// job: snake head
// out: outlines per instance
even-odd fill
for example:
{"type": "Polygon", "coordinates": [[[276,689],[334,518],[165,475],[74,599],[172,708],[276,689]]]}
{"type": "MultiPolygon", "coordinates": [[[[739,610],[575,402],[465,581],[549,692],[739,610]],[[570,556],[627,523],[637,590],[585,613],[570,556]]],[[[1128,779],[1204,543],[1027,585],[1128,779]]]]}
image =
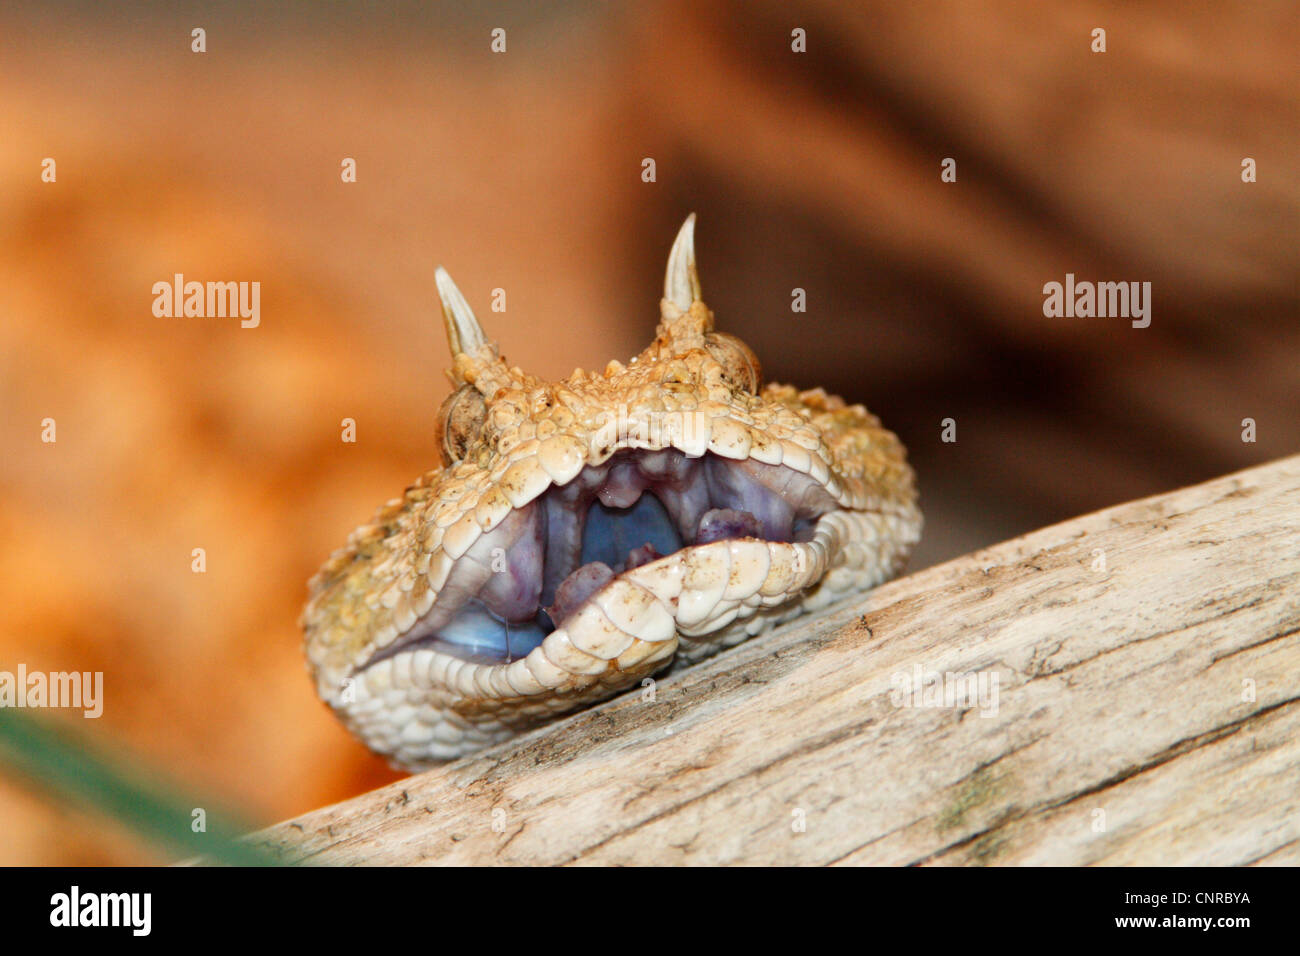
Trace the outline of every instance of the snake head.
{"type": "Polygon", "coordinates": [[[445,270],[436,279],[451,352],[453,392],[443,405],[437,426],[443,466],[427,473],[350,537],[313,579],[303,619],[306,653],[320,695],[369,747],[409,769],[462,755],[637,683],[676,660],[692,661],[892,576],[900,570],[921,532],[914,480],[900,442],[863,408],[824,393],[764,382],[758,357],[740,339],[719,330],[701,296],[691,215],[670,251],[655,338],[638,356],[553,383],[508,365],[445,270]]]}

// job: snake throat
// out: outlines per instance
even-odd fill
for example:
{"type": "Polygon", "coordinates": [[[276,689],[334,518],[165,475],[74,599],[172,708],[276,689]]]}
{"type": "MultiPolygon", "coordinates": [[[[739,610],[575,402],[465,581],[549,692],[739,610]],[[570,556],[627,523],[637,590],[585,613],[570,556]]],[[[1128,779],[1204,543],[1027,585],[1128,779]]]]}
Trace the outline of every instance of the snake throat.
{"type": "Polygon", "coordinates": [[[839,506],[823,487],[807,475],[784,466],[729,459],[708,452],[697,457],[671,448],[654,451],[626,449],[601,464],[585,466],[571,481],[547,488],[539,497],[514,510],[456,561],[432,607],[403,635],[360,665],[359,672],[395,655],[422,649],[439,651],[474,664],[506,664],[524,657],[620,574],[683,550],[723,540],[747,538],[778,542],[807,542],[819,518],[839,506]]]}

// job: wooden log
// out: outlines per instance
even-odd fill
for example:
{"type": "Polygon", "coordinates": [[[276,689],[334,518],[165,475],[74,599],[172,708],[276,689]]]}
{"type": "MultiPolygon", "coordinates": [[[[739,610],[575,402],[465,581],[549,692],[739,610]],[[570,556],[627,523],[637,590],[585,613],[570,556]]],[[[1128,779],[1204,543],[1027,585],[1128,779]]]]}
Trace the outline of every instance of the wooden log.
{"type": "Polygon", "coordinates": [[[904,578],[819,618],[799,621],[702,664],[660,679],[653,692],[632,693],[485,752],[270,828],[252,838],[290,862],[383,864],[769,864],[1295,864],[1300,862],[1300,460],[1300,456],[1071,520],[904,578]],[[935,695],[926,675],[964,675],[974,697],[935,695]]]}

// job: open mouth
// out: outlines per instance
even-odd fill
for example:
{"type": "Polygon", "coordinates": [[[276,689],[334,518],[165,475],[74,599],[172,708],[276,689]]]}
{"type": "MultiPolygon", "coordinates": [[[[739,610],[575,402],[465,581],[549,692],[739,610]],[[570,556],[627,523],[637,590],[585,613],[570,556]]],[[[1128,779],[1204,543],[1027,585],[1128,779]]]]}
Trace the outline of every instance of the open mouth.
{"type": "Polygon", "coordinates": [[[695,458],[669,447],[658,451],[624,449],[599,465],[589,465],[564,485],[553,485],[532,502],[515,509],[457,560],[431,609],[394,643],[374,654],[361,669],[398,654],[427,648],[478,664],[506,664],[524,657],[616,576],[690,547],[743,537],[778,542],[810,541],[819,518],[840,506],[814,478],[788,467],[726,458],[709,452],[695,458]]]}

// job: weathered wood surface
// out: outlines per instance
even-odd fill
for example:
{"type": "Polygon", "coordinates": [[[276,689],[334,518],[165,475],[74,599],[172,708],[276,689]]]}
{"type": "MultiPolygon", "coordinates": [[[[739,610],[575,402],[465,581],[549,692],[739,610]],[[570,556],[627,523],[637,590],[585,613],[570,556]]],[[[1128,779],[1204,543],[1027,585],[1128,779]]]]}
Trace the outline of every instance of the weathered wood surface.
{"type": "Polygon", "coordinates": [[[1300,864],[1300,456],[1079,518],[904,578],[818,620],[797,623],[659,682],[652,702],[636,692],[487,752],[267,829],[255,837],[286,859],[319,863],[594,864],[766,863],[943,864],[1300,864]],[[997,676],[996,706],[899,706],[900,676],[920,671],[997,676]]]}

